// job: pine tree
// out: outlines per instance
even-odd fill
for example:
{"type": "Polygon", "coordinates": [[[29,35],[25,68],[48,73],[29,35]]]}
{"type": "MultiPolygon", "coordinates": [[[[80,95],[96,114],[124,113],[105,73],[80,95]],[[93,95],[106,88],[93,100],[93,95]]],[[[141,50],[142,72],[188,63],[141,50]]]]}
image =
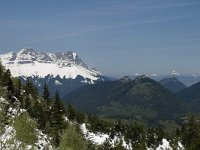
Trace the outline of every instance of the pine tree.
{"type": "Polygon", "coordinates": [[[42,96],[44,101],[43,104],[44,110],[43,108],[44,112],[44,115],[41,117],[43,117],[45,121],[41,123],[41,126],[43,126],[45,122],[45,130],[51,134],[55,134],[53,133],[56,132],[55,128],[53,132],[51,127],[52,123],[50,122],[54,121],[50,119],[52,119],[52,115],[53,111],[52,113],[50,109],[52,107],[51,104],[50,94],[49,91],[47,83],[46,82],[43,88],[43,94],[42,96]]]}
{"type": "Polygon", "coordinates": [[[61,101],[60,98],[58,91],[56,91],[55,96],[56,97],[52,100],[51,105],[51,112],[52,114],[55,119],[58,119],[57,122],[59,125],[59,122],[63,120],[63,115],[65,114],[65,110],[64,105],[61,101]],[[59,120],[60,119],[62,120],[59,120]]]}
{"type": "Polygon", "coordinates": [[[16,82],[15,87],[15,91],[14,89],[15,93],[16,94],[14,94],[21,103],[22,103],[22,92],[21,94],[22,90],[22,84],[20,79],[18,78],[16,79],[15,80],[15,84],[16,82]]]}
{"type": "Polygon", "coordinates": [[[28,78],[26,84],[24,86],[25,94],[33,99],[37,99],[38,97],[38,90],[31,80],[28,78]]]}
{"type": "Polygon", "coordinates": [[[0,60],[0,83],[2,86],[3,82],[3,78],[5,70],[4,66],[2,64],[0,60]]]}
{"type": "Polygon", "coordinates": [[[104,121],[99,119],[96,115],[93,115],[89,114],[88,117],[88,125],[89,123],[88,129],[93,132],[97,133],[98,132],[103,132],[103,134],[105,130],[106,130],[104,125],[104,121]]]}
{"type": "Polygon", "coordinates": [[[38,122],[38,125],[40,129],[44,130],[46,127],[48,120],[48,119],[45,108],[46,104],[42,103],[38,103],[37,110],[38,119],[37,117],[38,122]]]}
{"type": "Polygon", "coordinates": [[[51,129],[52,137],[53,135],[55,145],[58,145],[59,143],[59,135],[60,137],[59,132],[60,134],[62,130],[63,130],[65,126],[64,117],[65,112],[64,109],[64,104],[61,102],[60,97],[58,91],[56,91],[55,96],[55,98],[53,98],[51,103],[50,106],[50,116],[49,121],[51,129]]]}
{"type": "Polygon", "coordinates": [[[75,111],[74,106],[73,108],[71,104],[68,104],[67,106],[66,113],[69,120],[75,120],[76,118],[76,109],[75,111]]]}
{"type": "Polygon", "coordinates": [[[9,69],[7,70],[6,71],[4,77],[5,79],[6,77],[6,83],[8,91],[12,93],[13,95],[14,91],[14,87],[13,82],[11,77],[11,73],[9,69]]]}
{"type": "Polygon", "coordinates": [[[77,123],[81,124],[84,123],[85,119],[85,114],[81,112],[76,112],[76,119],[77,123]]]}
{"type": "Polygon", "coordinates": [[[49,89],[47,83],[45,83],[43,90],[43,96],[44,100],[50,100],[50,96],[49,89]]]}
{"type": "Polygon", "coordinates": [[[26,111],[30,111],[31,107],[30,109],[31,101],[37,100],[38,96],[38,92],[34,85],[33,84],[28,77],[26,84],[23,86],[24,91],[22,95],[23,99],[22,100],[22,107],[26,109],[28,110],[26,111]]]}
{"type": "Polygon", "coordinates": [[[12,80],[11,73],[9,69],[7,69],[4,73],[3,71],[2,85],[6,87],[8,92],[7,94],[7,98],[12,102],[10,103],[13,103],[15,99],[14,99],[13,95],[14,97],[14,85],[12,80]]]}

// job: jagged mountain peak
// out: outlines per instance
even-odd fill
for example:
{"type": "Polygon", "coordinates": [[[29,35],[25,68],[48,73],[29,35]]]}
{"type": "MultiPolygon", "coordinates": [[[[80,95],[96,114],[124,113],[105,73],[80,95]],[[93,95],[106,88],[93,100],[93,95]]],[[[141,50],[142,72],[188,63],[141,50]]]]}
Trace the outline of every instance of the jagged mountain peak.
{"type": "Polygon", "coordinates": [[[3,65],[7,66],[6,67],[6,68],[10,69],[13,76],[35,76],[44,77],[48,75],[53,75],[51,76],[56,77],[58,74],[62,79],[63,77],[68,78],[74,79],[78,76],[81,76],[86,79],[97,80],[101,74],[101,73],[88,67],[82,60],[78,55],[78,54],[72,51],[68,51],[66,50],[53,53],[45,52],[40,52],[35,50],[31,48],[24,48],[17,52],[11,52],[6,54],[0,55],[0,60],[1,58],[3,65]]]}
{"type": "Polygon", "coordinates": [[[54,53],[57,58],[59,59],[63,59],[63,60],[67,59],[74,60],[78,58],[78,55],[72,51],[60,51],[55,53],[54,53]]]}
{"type": "Polygon", "coordinates": [[[19,53],[22,54],[35,53],[37,53],[34,49],[30,48],[24,48],[20,50],[19,53]]]}
{"type": "MultiPolygon", "coordinates": [[[[24,48],[17,52],[12,52],[5,55],[4,54],[4,59],[8,61],[22,60],[32,61],[45,62],[43,63],[55,62],[59,62],[59,63],[64,61],[66,64],[66,62],[71,63],[73,62],[73,64],[82,65],[85,67],[87,67],[86,66],[79,56],[75,52],[71,51],[61,51],[53,53],[45,52],[39,52],[31,48],[24,48]],[[6,55],[6,59],[5,57],[6,55]]],[[[18,61],[17,62],[14,63],[18,63],[18,61]]],[[[3,55],[2,56],[3,58],[3,55]]]]}

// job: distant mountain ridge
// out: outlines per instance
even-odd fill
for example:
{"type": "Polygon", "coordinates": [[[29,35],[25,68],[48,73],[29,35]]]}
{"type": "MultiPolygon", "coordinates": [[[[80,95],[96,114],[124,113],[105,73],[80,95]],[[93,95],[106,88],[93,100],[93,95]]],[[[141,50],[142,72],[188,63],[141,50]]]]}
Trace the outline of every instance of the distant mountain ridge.
{"type": "Polygon", "coordinates": [[[160,84],[168,89],[174,93],[175,93],[182,90],[186,88],[186,86],[175,77],[171,77],[173,78],[166,78],[159,81],[160,84]]]}
{"type": "Polygon", "coordinates": [[[200,110],[200,82],[198,83],[197,83],[189,87],[184,89],[181,91],[177,92],[177,95],[181,97],[193,105],[199,110],[200,110]]]}
{"type": "MultiPolygon", "coordinates": [[[[199,82],[200,82],[200,75],[198,74],[181,74],[177,72],[174,69],[170,74],[162,75],[154,73],[155,74],[146,74],[146,76],[157,81],[158,81],[168,78],[175,78],[185,85],[186,86],[188,87],[199,82]]],[[[136,77],[142,75],[139,73],[137,73],[128,77],[131,79],[134,79],[136,77]]]]}

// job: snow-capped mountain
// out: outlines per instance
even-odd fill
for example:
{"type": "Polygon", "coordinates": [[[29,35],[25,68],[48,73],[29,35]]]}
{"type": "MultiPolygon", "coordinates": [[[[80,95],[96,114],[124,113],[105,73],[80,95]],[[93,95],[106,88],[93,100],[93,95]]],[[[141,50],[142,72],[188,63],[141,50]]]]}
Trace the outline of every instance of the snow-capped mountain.
{"type": "Polygon", "coordinates": [[[11,72],[14,77],[22,76],[26,76],[28,77],[33,76],[37,76],[41,78],[43,78],[48,75],[55,77],[59,75],[62,79],[65,75],[65,78],[75,79],[78,75],[84,77],[86,80],[86,78],[91,79],[91,83],[93,83],[93,81],[97,80],[101,74],[101,73],[88,67],[81,59],[77,54],[71,51],[68,51],[52,53],[38,52],[32,49],[28,48],[25,48],[16,53],[15,52],[11,52],[6,54],[0,55],[0,59],[2,60],[3,65],[10,69],[11,72]]]}
{"type": "Polygon", "coordinates": [[[11,52],[6,54],[0,55],[1,62],[8,70],[9,68],[13,77],[20,77],[25,83],[27,76],[37,85],[40,92],[42,92],[44,84],[48,83],[51,93],[53,93],[57,90],[59,90],[61,96],[63,96],[67,93],[72,91],[86,84],[94,84],[95,82],[102,81],[106,79],[100,72],[95,69],[97,68],[91,68],[87,66],[77,54],[71,51],[57,52],[55,53],[39,52],[33,49],[28,48],[24,48],[18,52],[11,52]]]}

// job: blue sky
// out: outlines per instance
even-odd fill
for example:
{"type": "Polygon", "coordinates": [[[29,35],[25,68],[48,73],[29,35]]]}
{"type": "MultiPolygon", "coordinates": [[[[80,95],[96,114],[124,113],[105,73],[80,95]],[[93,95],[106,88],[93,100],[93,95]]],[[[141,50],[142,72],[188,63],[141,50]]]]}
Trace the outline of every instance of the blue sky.
{"type": "Polygon", "coordinates": [[[17,51],[22,48],[27,47],[42,51],[46,51],[75,50],[83,59],[88,64],[96,67],[104,74],[116,77],[138,73],[151,73],[168,74],[174,69],[181,73],[187,74],[200,73],[200,0],[58,0],[45,0],[47,1],[35,0],[6,1],[0,0],[0,54],[10,51],[17,51]]]}

